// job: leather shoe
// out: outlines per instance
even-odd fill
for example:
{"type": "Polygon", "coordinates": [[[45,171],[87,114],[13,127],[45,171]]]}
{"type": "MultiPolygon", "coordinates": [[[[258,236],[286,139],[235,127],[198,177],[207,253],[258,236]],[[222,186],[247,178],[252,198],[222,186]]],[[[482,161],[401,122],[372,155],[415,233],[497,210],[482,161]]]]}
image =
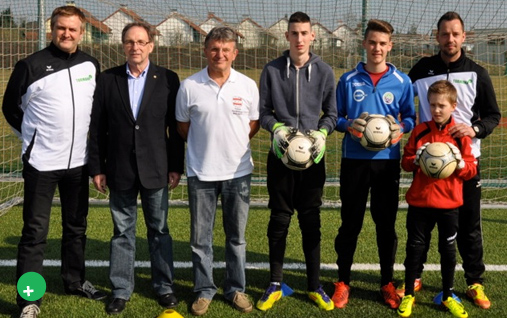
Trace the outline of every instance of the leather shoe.
{"type": "Polygon", "coordinates": [[[94,300],[101,300],[105,298],[106,298],[106,294],[103,292],[96,289],[89,281],[85,281],[82,285],[72,289],[68,288],[65,289],[66,294],[78,296],[88,298],[94,300]]]}
{"type": "Polygon", "coordinates": [[[115,298],[107,305],[106,310],[106,312],[109,314],[118,314],[122,312],[125,308],[127,300],[119,298],[115,298]]]}
{"type": "Polygon", "coordinates": [[[167,308],[171,309],[175,308],[178,304],[178,300],[177,299],[174,295],[173,293],[166,293],[168,294],[160,295],[158,301],[161,306],[167,308]]]}

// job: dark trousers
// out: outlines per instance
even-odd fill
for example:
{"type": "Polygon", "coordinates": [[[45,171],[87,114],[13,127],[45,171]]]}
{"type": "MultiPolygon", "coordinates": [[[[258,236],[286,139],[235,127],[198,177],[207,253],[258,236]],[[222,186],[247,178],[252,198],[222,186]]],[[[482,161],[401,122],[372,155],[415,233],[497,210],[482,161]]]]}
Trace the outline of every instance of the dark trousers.
{"type": "MultiPolygon", "coordinates": [[[[44,255],[44,251],[47,244],[47,237],[49,229],[50,215],[53,198],[57,185],[60,193],[62,220],[61,259],[61,275],[66,291],[74,289],[84,283],[85,269],[84,249],[85,250],[88,207],[89,185],[88,171],[86,166],[70,169],[51,171],[39,171],[24,161],[23,176],[24,182],[23,225],[21,238],[18,247],[16,281],[26,272],[36,272],[42,275],[44,255]]],[[[36,301],[26,301],[17,294],[17,303],[21,308],[34,303],[40,306],[41,300],[36,301]]]]}
{"type": "Polygon", "coordinates": [[[458,209],[443,209],[421,208],[409,205],[406,225],[408,236],[406,248],[405,269],[405,294],[414,296],[414,281],[417,277],[417,272],[422,256],[425,252],[427,241],[431,236],[431,232],[437,223],[439,237],[438,244],[438,248],[441,258],[441,269],[443,293],[443,299],[452,296],[454,277],[456,262],[456,245],[455,243],[458,230],[458,209]]]}
{"type": "Polygon", "coordinates": [[[473,178],[464,182],[463,186],[464,204],[459,209],[459,227],[457,241],[458,249],[462,258],[464,271],[467,284],[470,285],[477,283],[483,284],[483,275],[485,271],[485,265],[483,259],[483,246],[482,225],[481,208],[480,204],[481,200],[481,192],[479,166],[477,168],[478,174],[473,178]]]}
{"type": "Polygon", "coordinates": [[[363,224],[368,197],[370,193],[370,209],[373,220],[376,226],[376,236],[381,272],[381,286],[388,284],[393,278],[394,264],[397,246],[397,236],[395,230],[395,224],[398,207],[400,168],[399,160],[361,160],[342,158],[340,175],[341,220],[342,222],[335,240],[335,250],[338,256],[337,260],[339,281],[350,284],[351,269],[359,235],[363,224]]]}
{"type": "MultiPolygon", "coordinates": [[[[480,167],[478,163],[477,168],[477,174],[472,179],[468,180],[463,183],[463,195],[464,203],[459,209],[459,225],[457,241],[458,249],[463,262],[464,274],[467,284],[470,285],[477,283],[483,284],[484,280],[482,276],[485,271],[485,265],[483,259],[483,240],[482,231],[481,200],[480,167]]],[[[430,238],[427,243],[426,250],[421,259],[421,262],[418,270],[417,277],[421,277],[424,265],[427,259],[427,252],[430,246],[430,238]]]]}
{"type": "Polygon", "coordinates": [[[288,231],[292,215],[297,209],[300,230],[302,235],[302,242],[306,265],[308,291],[314,291],[320,286],[320,244],[321,238],[320,225],[320,207],[322,203],[322,197],[325,180],[325,164],[324,159],[318,164],[314,164],[304,171],[295,171],[288,168],[270,152],[268,156],[267,169],[267,186],[270,198],[268,207],[272,210],[268,227],[269,255],[271,278],[271,282],[281,282],[283,278],[283,265],[288,231]]]}

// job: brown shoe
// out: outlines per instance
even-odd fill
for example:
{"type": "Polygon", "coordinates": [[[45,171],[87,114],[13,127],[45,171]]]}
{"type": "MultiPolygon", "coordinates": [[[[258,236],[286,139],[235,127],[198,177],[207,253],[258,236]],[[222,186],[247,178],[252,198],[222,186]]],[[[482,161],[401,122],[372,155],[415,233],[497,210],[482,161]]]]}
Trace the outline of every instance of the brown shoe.
{"type": "Polygon", "coordinates": [[[206,298],[197,298],[193,303],[191,307],[191,313],[196,316],[200,316],[205,314],[208,310],[208,308],[211,302],[211,300],[206,298]]]}
{"type": "Polygon", "coordinates": [[[253,305],[249,298],[245,293],[239,292],[235,292],[234,297],[232,302],[235,308],[241,312],[246,313],[250,313],[253,309],[253,305]]]}

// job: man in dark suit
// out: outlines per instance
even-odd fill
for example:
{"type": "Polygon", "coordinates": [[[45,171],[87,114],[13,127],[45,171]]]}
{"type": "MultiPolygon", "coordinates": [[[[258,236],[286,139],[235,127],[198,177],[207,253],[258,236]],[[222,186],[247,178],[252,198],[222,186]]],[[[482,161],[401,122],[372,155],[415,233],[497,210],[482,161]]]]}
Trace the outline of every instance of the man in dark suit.
{"type": "Polygon", "coordinates": [[[110,315],[122,312],[134,289],[135,233],[137,215],[137,198],[140,193],[147,230],[147,235],[151,260],[152,285],[159,298],[159,304],[167,308],[174,308],[178,304],[173,289],[173,272],[172,241],[167,224],[168,208],[168,190],[177,186],[183,171],[184,143],[176,131],[175,110],[175,100],[179,85],[179,79],[176,73],[149,62],[149,56],[154,46],[152,33],[149,25],[137,22],[126,25],[122,32],[123,47],[127,58],[127,64],[109,69],[100,75],[94,97],[90,129],[89,152],[89,167],[94,185],[98,191],[104,193],[107,185],[110,191],[110,208],[114,225],[114,232],[111,242],[110,269],[110,280],[112,284],[112,299],[105,309],[110,315]]]}

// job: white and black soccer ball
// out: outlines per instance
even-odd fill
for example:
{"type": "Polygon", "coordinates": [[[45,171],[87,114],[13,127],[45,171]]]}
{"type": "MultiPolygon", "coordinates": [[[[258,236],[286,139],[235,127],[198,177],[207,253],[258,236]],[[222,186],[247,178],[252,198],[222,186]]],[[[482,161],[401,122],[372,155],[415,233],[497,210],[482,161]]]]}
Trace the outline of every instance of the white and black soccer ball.
{"type": "Polygon", "coordinates": [[[289,144],[285,153],[281,159],[284,164],[290,169],[295,170],[305,170],[313,164],[312,152],[311,148],[313,144],[313,139],[309,136],[298,131],[287,137],[289,144]]]}
{"type": "Polygon", "coordinates": [[[428,145],[422,152],[419,159],[419,165],[423,173],[429,177],[434,178],[440,179],[444,179],[450,176],[455,170],[457,166],[457,162],[453,153],[450,147],[446,143],[440,142],[433,142],[428,145]]]}
{"type": "Polygon", "coordinates": [[[363,137],[360,140],[360,144],[365,148],[372,151],[380,151],[385,149],[390,146],[391,138],[390,124],[388,120],[383,115],[379,115],[373,114],[365,118],[366,123],[365,130],[363,133],[363,137]]]}

